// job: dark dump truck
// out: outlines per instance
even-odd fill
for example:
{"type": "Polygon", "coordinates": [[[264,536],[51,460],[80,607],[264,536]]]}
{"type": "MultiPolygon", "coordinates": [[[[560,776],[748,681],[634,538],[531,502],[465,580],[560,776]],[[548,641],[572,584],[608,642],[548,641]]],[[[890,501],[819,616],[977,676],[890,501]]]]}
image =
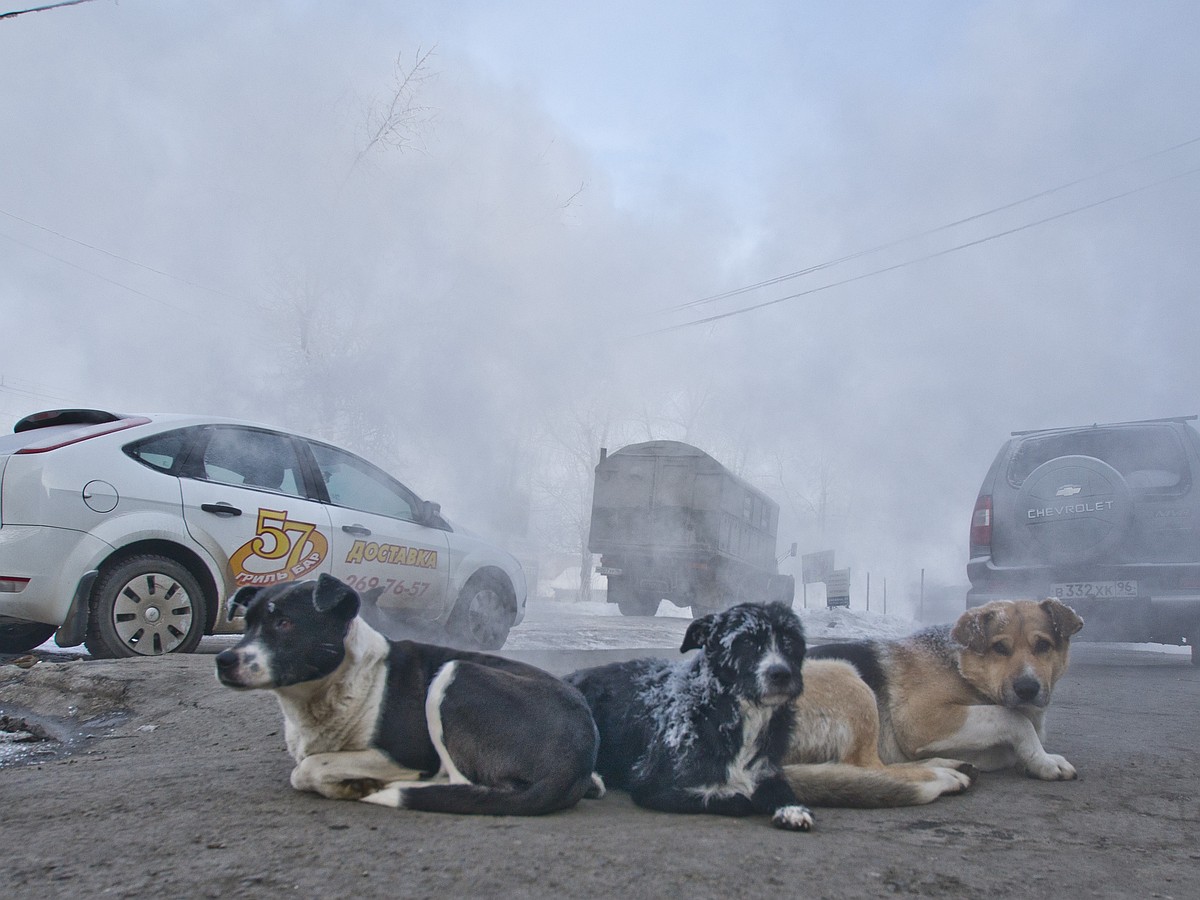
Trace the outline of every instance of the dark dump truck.
{"type": "Polygon", "coordinates": [[[595,477],[588,548],[601,557],[597,571],[608,578],[607,600],[617,604],[623,615],[652,616],[664,598],[680,607],[690,607],[694,618],[743,602],[793,601],[794,577],[777,573],[776,548],[779,508],[774,501],[727,470],[711,456],[696,447],[676,441],[653,441],[627,446],[610,454],[602,447],[595,477]]]}

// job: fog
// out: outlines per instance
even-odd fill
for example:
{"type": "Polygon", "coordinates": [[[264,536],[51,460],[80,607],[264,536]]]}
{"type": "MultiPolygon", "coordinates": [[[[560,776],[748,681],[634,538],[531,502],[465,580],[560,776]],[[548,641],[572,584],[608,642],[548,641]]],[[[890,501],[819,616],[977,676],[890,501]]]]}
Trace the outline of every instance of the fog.
{"type": "Polygon", "coordinates": [[[1200,177],[1199,8],[1191,2],[766,3],[552,4],[277,3],[98,1],[0,20],[0,326],[0,419],[62,405],[231,415],[300,430],[363,452],[459,520],[540,560],[567,559],[577,546],[598,449],[654,438],[696,444],[781,503],[780,549],[836,550],[838,566],[852,568],[856,607],[866,573],[898,603],[919,584],[964,585],[969,515],[984,472],[1010,430],[1200,413],[1196,352],[1200,177]],[[795,273],[807,273],[716,300],[698,301],[795,273]]]}

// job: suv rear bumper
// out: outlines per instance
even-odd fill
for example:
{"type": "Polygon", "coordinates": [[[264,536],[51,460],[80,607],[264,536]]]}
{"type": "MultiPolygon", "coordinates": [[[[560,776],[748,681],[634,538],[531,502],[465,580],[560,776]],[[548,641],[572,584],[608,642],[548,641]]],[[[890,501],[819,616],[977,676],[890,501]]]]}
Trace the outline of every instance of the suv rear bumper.
{"type": "Polygon", "coordinates": [[[1194,565],[1172,566],[1148,566],[1096,567],[1084,575],[1078,571],[1064,571],[1050,567],[1005,569],[974,559],[968,569],[972,584],[965,602],[968,608],[995,600],[1029,598],[1055,597],[1054,584],[1126,580],[1138,582],[1137,597],[1059,597],[1084,618],[1085,626],[1075,640],[1092,641],[1147,642],[1177,645],[1193,645],[1200,641],[1200,588],[1178,588],[1182,574],[1194,575],[1199,567],[1194,565]]]}

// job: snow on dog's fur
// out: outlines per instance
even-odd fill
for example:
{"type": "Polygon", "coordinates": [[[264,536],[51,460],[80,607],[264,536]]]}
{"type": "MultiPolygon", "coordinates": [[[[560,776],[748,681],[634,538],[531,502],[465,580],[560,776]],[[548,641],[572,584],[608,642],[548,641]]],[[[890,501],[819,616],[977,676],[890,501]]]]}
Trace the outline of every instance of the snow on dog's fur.
{"type": "Polygon", "coordinates": [[[701,651],[683,662],[643,659],[576,671],[565,679],[584,693],[601,735],[597,771],[614,785],[628,790],[637,804],[660,811],[732,815],[771,814],[774,826],[794,831],[812,828],[812,813],[800,803],[779,766],[788,748],[794,717],[792,702],[801,692],[805,641],[800,620],[783,604],[744,604],[695,620],[685,634],[680,652],[701,651]]]}

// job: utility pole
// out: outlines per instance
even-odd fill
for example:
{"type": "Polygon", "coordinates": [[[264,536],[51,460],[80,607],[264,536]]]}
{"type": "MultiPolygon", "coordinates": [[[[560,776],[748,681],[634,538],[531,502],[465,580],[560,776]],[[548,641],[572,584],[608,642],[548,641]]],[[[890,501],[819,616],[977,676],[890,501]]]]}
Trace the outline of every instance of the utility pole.
{"type": "Polygon", "coordinates": [[[923,610],[924,591],[925,573],[925,569],[921,568],[919,603],[919,610],[918,621],[924,623],[923,610]]]}

